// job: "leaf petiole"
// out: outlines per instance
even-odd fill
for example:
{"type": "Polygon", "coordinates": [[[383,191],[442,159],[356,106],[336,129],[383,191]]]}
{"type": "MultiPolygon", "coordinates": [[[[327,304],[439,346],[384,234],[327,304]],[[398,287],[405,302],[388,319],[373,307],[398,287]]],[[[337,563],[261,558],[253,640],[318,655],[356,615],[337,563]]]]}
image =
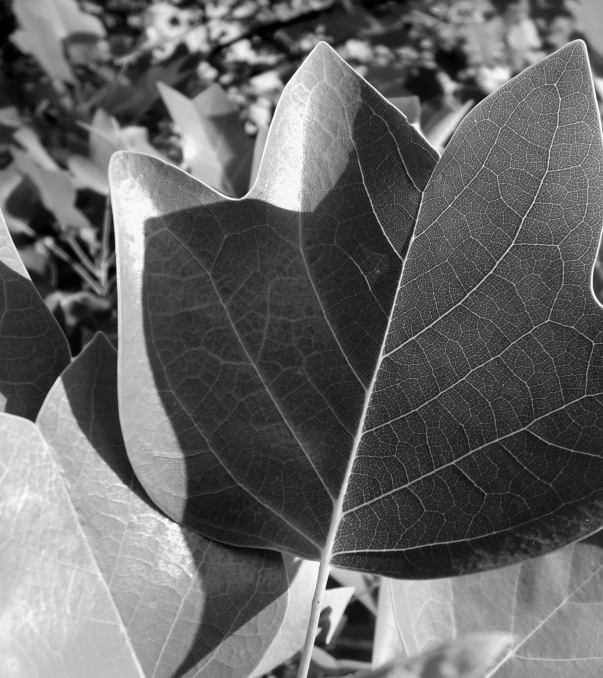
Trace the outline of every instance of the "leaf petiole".
{"type": "Polygon", "coordinates": [[[318,628],[318,624],[320,616],[322,599],[326,586],[330,570],[330,552],[326,558],[325,555],[321,558],[315,590],[311,606],[311,612],[306,635],[298,669],[297,678],[306,678],[310,666],[314,644],[318,628]]]}

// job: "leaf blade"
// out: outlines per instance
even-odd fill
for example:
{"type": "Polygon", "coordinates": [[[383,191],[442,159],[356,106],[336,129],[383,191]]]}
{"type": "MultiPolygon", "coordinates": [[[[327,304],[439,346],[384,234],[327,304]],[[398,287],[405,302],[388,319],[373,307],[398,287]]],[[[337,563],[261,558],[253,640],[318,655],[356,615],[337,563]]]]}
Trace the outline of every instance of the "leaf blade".
{"type": "Polygon", "coordinates": [[[122,155],[113,162],[120,289],[130,301],[120,308],[120,323],[131,347],[124,356],[120,399],[129,454],[146,488],[171,516],[225,542],[288,550],[304,557],[329,559],[334,545],[333,564],[400,577],[440,576],[496,566],[549,550],[581,534],[583,511],[594,521],[602,520],[598,440],[602,428],[600,310],[590,292],[590,273],[601,228],[601,132],[584,46],[574,43],[527,70],[469,113],[432,174],[436,156],[403,117],[323,46],[317,49],[287,87],[269,135],[259,178],[246,201],[228,201],[190,179],[151,160],[122,155]],[[167,458],[156,455],[145,435],[143,416],[129,411],[135,385],[143,384],[167,458]],[[526,447],[521,423],[537,408],[548,421],[535,420],[529,435],[546,439],[526,447]],[[215,500],[218,487],[223,510],[208,523],[198,522],[215,500]],[[402,263],[420,203],[418,226],[402,273],[402,263]],[[590,400],[571,404],[571,394],[587,388],[590,400]],[[504,448],[508,427],[522,449],[504,448]],[[582,460],[578,466],[567,463],[569,453],[582,460]]]}
{"type": "Polygon", "coordinates": [[[0,278],[3,292],[0,298],[0,312],[2,319],[0,326],[0,353],[8,357],[0,363],[0,410],[24,417],[34,420],[48,391],[60,373],[70,361],[70,351],[66,339],[55,319],[46,307],[30,279],[13,242],[3,217],[0,212],[0,278]]]}
{"type": "Polygon", "coordinates": [[[445,598],[441,596],[440,582],[417,582],[391,581],[391,598],[399,624],[392,623],[391,611],[387,612],[383,622],[399,630],[398,643],[392,640],[389,648],[382,647],[381,657],[376,665],[393,658],[391,651],[405,657],[410,646],[424,648],[434,643],[447,642],[471,630],[512,632],[516,638],[508,650],[485,675],[500,678],[510,675],[520,678],[552,676],[574,677],[600,674],[601,643],[597,631],[600,626],[601,608],[600,584],[602,567],[601,534],[597,533],[586,540],[565,547],[553,553],[490,573],[479,573],[442,581],[450,592],[445,598]],[[446,609],[453,623],[443,626],[430,611],[446,609]]]}
{"type": "Polygon", "coordinates": [[[401,148],[433,165],[436,155],[403,117],[325,46],[316,52],[312,66],[291,83],[271,128],[261,170],[252,192],[243,202],[228,201],[182,172],[146,157],[120,153],[112,159],[111,178],[116,219],[120,325],[125,338],[120,353],[120,408],[129,456],[152,496],[171,515],[194,523],[202,513],[212,512],[213,525],[197,526],[220,539],[253,546],[277,546],[275,538],[288,540],[288,548],[305,557],[318,558],[327,535],[332,503],[346,469],[306,444],[316,440],[343,462],[354,437],[354,420],[360,413],[386,321],[401,266],[400,251],[406,247],[420,198],[419,185],[426,183],[430,171],[422,162],[412,171],[401,148]],[[220,427],[224,416],[241,423],[240,445],[247,446],[245,408],[230,407],[232,389],[240,386],[257,408],[254,465],[240,464],[238,454],[222,460],[214,451],[235,448],[227,445],[220,427]],[[204,347],[209,371],[222,370],[222,389],[190,363],[186,383],[171,394],[171,383],[187,361],[188,346],[204,347]],[[369,171],[371,157],[379,153],[382,145],[373,136],[375,126],[397,149],[385,158],[381,170],[389,178],[385,189],[369,171]],[[329,178],[329,159],[306,152],[307,172],[303,162],[305,142],[324,145],[330,139],[341,160],[329,178]],[[183,258],[187,273],[175,273],[167,289],[158,262],[168,254],[168,268],[183,258]],[[228,258],[236,252],[247,253],[245,286],[228,258]],[[250,537],[227,526],[235,513],[247,515],[250,537]],[[270,287],[272,298],[265,338],[258,324],[266,314],[264,295],[270,287]],[[221,487],[229,516],[215,512],[215,487],[221,487]],[[173,344],[175,324],[167,317],[171,311],[181,317],[183,334],[173,344]],[[293,363],[280,368],[278,354],[284,342],[293,363]],[[274,497],[258,499],[263,477],[268,479],[274,497]],[[400,220],[390,212],[388,198],[405,206],[400,220]],[[283,487],[284,468],[295,469],[296,482],[283,487]],[[192,414],[205,399],[208,418],[196,420],[192,414]],[[145,407],[134,411],[133,405],[144,382],[145,407]],[[345,301],[352,295],[364,311],[362,319],[345,301]],[[163,469],[152,449],[170,450],[163,469]],[[246,226],[238,233],[237,210],[243,211],[246,226]],[[313,343],[328,352],[328,361],[317,355],[313,343]],[[191,436],[187,442],[178,440],[179,426],[191,436]],[[322,432],[312,430],[312,419],[325,425],[322,432]],[[343,102],[334,84],[345,82],[343,102]],[[299,116],[305,116],[307,128],[299,128],[299,116]],[[300,212],[305,227],[302,237],[299,226],[300,212]],[[173,346],[184,362],[170,355],[173,346]],[[209,477],[207,463],[218,476],[209,477]],[[377,124],[374,109],[383,119],[377,124]],[[303,322],[295,305],[303,309],[303,322]]]}
{"type": "Polygon", "coordinates": [[[130,643],[146,675],[158,678],[174,676],[245,676],[260,660],[282,622],[286,606],[286,577],[280,556],[228,549],[182,529],[157,511],[139,485],[127,460],[117,414],[116,352],[105,337],[99,333],[63,374],[50,392],[37,420],[41,432],[52,447],[65,479],[65,484],[82,525],[84,534],[118,612],[130,643]],[[149,628],[153,630],[153,642],[149,643],[149,628]]]}
{"type": "Polygon", "coordinates": [[[583,515],[601,521],[601,491],[595,478],[601,459],[597,441],[603,426],[602,407],[601,311],[591,292],[591,272],[600,239],[603,196],[599,164],[603,153],[599,121],[585,47],[576,41],[522,73],[468,114],[448,146],[427,187],[389,331],[362,442],[352,474],[361,481],[348,487],[340,533],[334,564],[370,568],[370,561],[384,574],[411,576],[412,569],[442,575],[488,568],[545,552],[593,531],[583,515]],[[409,441],[414,453],[383,474],[370,476],[376,448],[397,446],[399,441],[409,441]],[[372,535],[373,552],[355,548],[354,535],[360,525],[372,535]],[[397,533],[375,516],[397,514],[401,505],[406,509],[397,533]],[[424,531],[432,536],[424,549],[417,536],[424,531]],[[577,210],[572,193],[588,195],[577,210]]]}
{"type": "Polygon", "coordinates": [[[81,675],[81,657],[84,652],[91,660],[86,669],[90,676],[142,678],[143,674],[130,648],[119,617],[87,545],[49,448],[32,422],[0,412],[1,453],[3,497],[1,519],[3,549],[0,563],[3,585],[0,589],[3,614],[2,656],[8,667],[27,675],[75,677],[81,675]],[[50,648],[62,647],[62,655],[44,651],[50,648]],[[58,616],[62,624],[55,623],[58,616]]]}

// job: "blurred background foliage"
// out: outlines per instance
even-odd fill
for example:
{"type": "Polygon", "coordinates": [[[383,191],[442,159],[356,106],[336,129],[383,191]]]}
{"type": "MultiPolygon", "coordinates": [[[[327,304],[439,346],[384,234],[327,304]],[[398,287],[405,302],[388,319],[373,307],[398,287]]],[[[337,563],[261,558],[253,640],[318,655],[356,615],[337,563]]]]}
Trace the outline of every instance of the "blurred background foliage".
{"type": "MultiPolygon", "coordinates": [[[[156,155],[179,166],[229,196],[244,196],[256,174],[270,122],[283,87],[307,54],[323,39],[413,122],[440,152],[466,112],[516,73],[578,36],[588,43],[598,96],[603,98],[603,1],[591,0],[274,0],[0,0],[0,206],[19,252],[37,288],[67,334],[74,356],[98,329],[116,341],[115,258],[107,174],[110,155],[118,149],[132,149],[156,155]]],[[[373,640],[377,581],[357,573],[333,573],[334,579],[353,590],[355,602],[338,605],[339,614],[326,620],[332,631],[318,642],[312,675],[343,675],[370,659],[373,640]]],[[[295,675],[294,659],[273,670],[277,677],[295,675]]],[[[603,298],[602,268],[599,260],[595,272],[595,291],[603,298]]]]}
{"type": "Polygon", "coordinates": [[[311,49],[323,39],[409,117],[440,151],[466,111],[522,69],[576,37],[584,38],[589,46],[598,92],[603,93],[603,6],[600,0],[427,0],[159,0],[4,0],[0,5],[0,203],[17,246],[35,284],[69,336],[74,354],[99,329],[116,338],[114,254],[107,177],[108,159],[116,149],[140,150],[174,162],[229,196],[243,196],[255,176],[270,121],[284,85],[311,49]]]}

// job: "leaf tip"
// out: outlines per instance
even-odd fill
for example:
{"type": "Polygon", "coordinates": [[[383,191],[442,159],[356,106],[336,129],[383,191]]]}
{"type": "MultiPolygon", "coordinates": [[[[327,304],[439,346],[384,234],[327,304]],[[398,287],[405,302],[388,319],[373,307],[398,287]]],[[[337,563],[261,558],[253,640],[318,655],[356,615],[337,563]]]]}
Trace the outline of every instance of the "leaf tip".
{"type": "Polygon", "coordinates": [[[310,62],[316,59],[322,60],[327,59],[334,59],[338,61],[344,61],[334,48],[324,41],[320,41],[312,50],[305,61],[310,62]]]}
{"type": "Polygon", "coordinates": [[[112,185],[121,174],[129,162],[130,157],[135,154],[131,151],[119,150],[112,154],[109,164],[109,171],[108,169],[110,185],[112,185]]]}
{"type": "Polygon", "coordinates": [[[554,54],[565,56],[568,60],[573,57],[583,59],[587,64],[589,63],[588,48],[584,40],[580,39],[575,39],[562,47],[556,52],[554,54]]]}

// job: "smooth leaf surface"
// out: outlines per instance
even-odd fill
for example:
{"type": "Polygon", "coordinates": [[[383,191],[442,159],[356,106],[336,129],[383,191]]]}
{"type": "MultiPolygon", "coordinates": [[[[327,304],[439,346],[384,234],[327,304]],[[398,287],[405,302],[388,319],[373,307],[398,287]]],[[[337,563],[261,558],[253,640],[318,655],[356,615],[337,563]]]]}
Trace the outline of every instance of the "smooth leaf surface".
{"type": "Polygon", "coordinates": [[[12,240],[1,213],[0,214],[0,410],[31,419],[35,418],[47,393],[58,376],[70,361],[70,351],[66,340],[58,324],[42,300],[30,279],[12,240]]]}
{"type": "Polygon", "coordinates": [[[15,161],[20,170],[31,179],[40,193],[40,197],[45,207],[54,214],[60,226],[65,230],[75,229],[81,232],[92,228],[88,219],[75,205],[77,195],[75,187],[68,172],[60,169],[47,169],[39,166],[24,152],[13,150],[15,161]]]}
{"type": "Polygon", "coordinates": [[[584,44],[576,41],[524,72],[468,113],[435,169],[436,155],[401,115],[324,45],[318,46],[286,88],[272,126],[256,185],[244,201],[229,201],[181,172],[147,157],[121,153],[112,161],[111,178],[116,220],[120,299],[120,410],[130,460],[147,491],[169,515],[218,540],[234,544],[281,549],[345,567],[405,578],[443,576],[499,566],[548,551],[591,531],[602,520],[602,314],[591,292],[591,276],[602,223],[601,130],[584,44]],[[402,269],[412,230],[414,237],[402,269]]]}
{"type": "Polygon", "coordinates": [[[283,619],[287,603],[287,580],[280,555],[222,547],[182,528],[157,511],[135,479],[123,445],[117,412],[116,353],[105,337],[99,333],[66,370],[48,395],[37,421],[62,470],[69,495],[79,519],[86,540],[110,594],[131,647],[146,676],[160,677],[247,677],[275,637],[283,619]]]}
{"type": "Polygon", "coordinates": [[[13,0],[13,10],[20,27],[11,37],[19,49],[34,56],[51,78],[76,83],[70,66],[64,57],[62,41],[73,33],[82,33],[101,37],[105,37],[105,30],[101,21],[93,15],[82,12],[75,0],[13,0]]]}
{"type": "Polygon", "coordinates": [[[496,571],[434,581],[409,581],[389,580],[384,584],[387,606],[380,605],[381,631],[388,625],[392,633],[384,643],[385,635],[376,635],[376,650],[379,654],[378,665],[398,657],[416,653],[431,645],[450,641],[469,631],[501,631],[511,633],[515,640],[485,675],[500,678],[593,678],[600,676],[603,669],[603,642],[600,631],[603,625],[603,534],[598,533],[585,540],[565,547],[553,553],[496,571]]]}
{"type": "Polygon", "coordinates": [[[65,488],[61,473],[50,450],[35,425],[24,419],[3,413],[0,417],[0,565],[0,666],[2,675],[43,678],[80,678],[84,675],[94,678],[143,678],[143,673],[133,653],[105,581],[98,569],[65,488]]]}

